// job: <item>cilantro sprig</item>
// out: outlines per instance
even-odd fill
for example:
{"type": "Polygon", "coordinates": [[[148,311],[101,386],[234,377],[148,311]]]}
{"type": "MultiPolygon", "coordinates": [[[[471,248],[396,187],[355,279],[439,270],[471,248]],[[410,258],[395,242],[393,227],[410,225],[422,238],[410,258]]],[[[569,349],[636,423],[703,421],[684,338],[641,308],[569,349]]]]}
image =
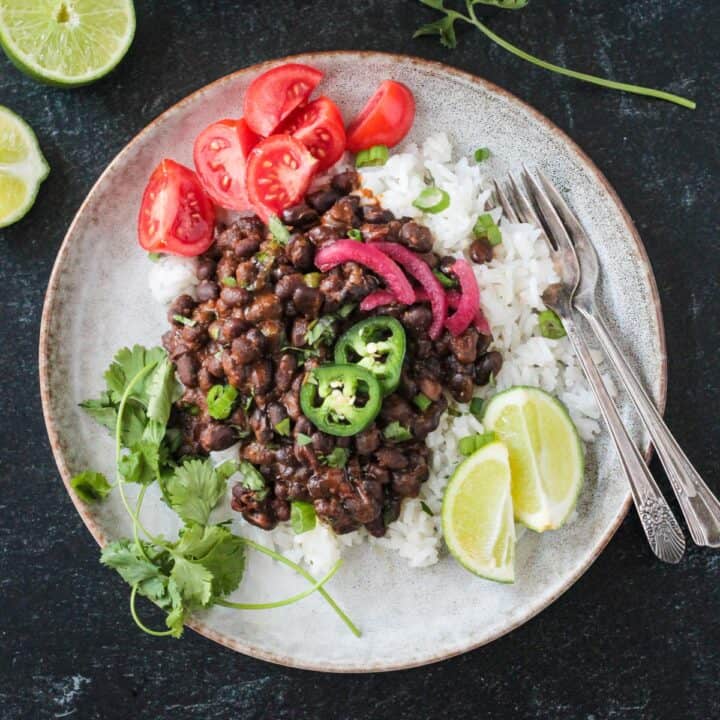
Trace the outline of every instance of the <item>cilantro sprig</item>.
{"type": "Polygon", "coordinates": [[[667,92],[637,85],[619,82],[569,69],[543,60],[522,50],[496,34],[483,22],[477,18],[476,5],[489,5],[511,10],[521,10],[528,4],[528,0],[465,0],[466,14],[445,6],[445,0],[418,0],[425,5],[444,14],[433,22],[421,26],[414,34],[414,38],[427,35],[438,35],[443,46],[453,49],[457,46],[455,23],[461,22],[473,25],[490,40],[508,52],[530,63],[546,70],[592,84],[629,93],[651,97],[669,102],[691,109],[696,109],[696,104],[693,100],[667,92]]]}
{"type": "MultiPolygon", "coordinates": [[[[228,479],[238,471],[248,483],[255,468],[247,463],[228,461],[216,466],[207,458],[186,458],[179,466],[171,458],[179,440],[173,429],[167,427],[172,404],[181,396],[173,365],[162,348],[147,349],[137,345],[118,352],[105,376],[107,388],[97,399],[81,403],[86,412],[111,431],[115,436],[118,494],[132,521],[133,538],[122,538],[106,545],[101,552],[101,563],[113,569],[131,586],[130,611],[137,626],[149,635],[181,637],[186,617],[193,611],[217,605],[243,610],[258,610],[289,605],[318,591],[355,635],[361,633],[323,587],[341,567],[339,560],[320,581],[291,560],[260,544],[232,533],[225,523],[211,523],[211,514],[226,492],[228,479]],[[310,587],[296,595],[273,602],[241,603],[228,600],[227,596],[238,588],[244,575],[248,548],[269,556],[295,571],[310,583],[310,587]],[[140,519],[145,493],[154,482],[158,483],[168,505],[176,512],[183,524],[176,540],[170,540],[150,532],[140,519]],[[138,595],[148,598],[164,611],[166,630],[148,628],[139,617],[136,604],[138,595]],[[132,505],[126,490],[127,482],[141,485],[136,501],[132,505]]],[[[101,473],[86,471],[72,478],[71,484],[79,498],[85,502],[103,500],[113,489],[101,473]]]]}

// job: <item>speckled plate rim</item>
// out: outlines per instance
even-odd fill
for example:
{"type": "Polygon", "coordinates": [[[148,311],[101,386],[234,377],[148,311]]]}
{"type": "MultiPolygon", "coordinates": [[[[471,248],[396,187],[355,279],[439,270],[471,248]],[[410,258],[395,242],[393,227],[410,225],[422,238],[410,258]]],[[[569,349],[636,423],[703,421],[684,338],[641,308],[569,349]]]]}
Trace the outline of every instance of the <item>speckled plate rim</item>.
{"type": "MultiPolygon", "coordinates": [[[[345,51],[340,50],[303,53],[270,60],[240,69],[200,88],[173,105],[145,127],[118,153],[96,181],[78,210],[63,240],[50,276],[41,318],[39,345],[39,373],[42,409],[54,458],[71,500],[90,533],[101,547],[107,543],[107,538],[85,507],[70,489],[71,474],[60,446],[58,431],[59,420],[52,413],[48,365],[50,350],[50,320],[59,301],[57,289],[74,231],[90,200],[107,175],[122,161],[131,148],[156,126],[211,89],[230,82],[239,75],[260,73],[282,62],[300,62],[312,64],[313,58],[338,56],[362,58],[379,57],[414,64],[482,87],[485,91],[503,97],[520,106],[561,141],[603,188],[620,213],[627,230],[635,243],[635,261],[643,271],[650,290],[656,317],[660,358],[659,394],[658,405],[660,412],[664,413],[667,393],[667,361],[666,340],[659,292],[647,251],[628,212],[612,186],[590,158],[567,134],[533,107],[513,94],[480,77],[438,62],[401,54],[376,51],[345,51]]],[[[528,607],[526,612],[504,629],[478,643],[472,643],[418,662],[338,668],[321,664],[299,663],[289,657],[267,651],[254,645],[242,642],[216,631],[197,619],[188,621],[186,625],[200,634],[237,652],[283,666],[307,670],[348,674],[394,671],[427,665],[454,657],[486,645],[509,633],[530,620],[564,594],[589,568],[605,548],[627,514],[632,499],[629,489],[623,504],[592,552],[587,558],[555,593],[528,607]]],[[[648,462],[652,454],[652,445],[642,449],[648,462]]]]}

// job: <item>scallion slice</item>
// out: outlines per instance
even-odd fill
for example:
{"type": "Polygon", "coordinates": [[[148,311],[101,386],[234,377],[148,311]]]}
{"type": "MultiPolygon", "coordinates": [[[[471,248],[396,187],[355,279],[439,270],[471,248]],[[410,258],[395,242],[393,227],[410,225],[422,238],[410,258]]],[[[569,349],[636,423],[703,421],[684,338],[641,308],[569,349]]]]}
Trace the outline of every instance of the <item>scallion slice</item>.
{"type": "Polygon", "coordinates": [[[282,222],[277,215],[271,215],[268,221],[268,227],[275,240],[283,246],[287,245],[290,238],[290,233],[287,227],[282,222]]]}
{"type": "Polygon", "coordinates": [[[372,166],[381,166],[385,164],[389,157],[389,151],[387,146],[383,145],[377,145],[361,151],[356,154],[355,165],[358,168],[372,166]]]}
{"type": "Polygon", "coordinates": [[[538,317],[541,336],[550,339],[559,339],[565,336],[566,332],[560,319],[554,311],[549,309],[539,313],[538,317]]]}
{"type": "Polygon", "coordinates": [[[450,197],[447,192],[436,186],[432,186],[424,189],[412,203],[413,206],[427,213],[435,214],[441,212],[450,206],[450,197]]]}

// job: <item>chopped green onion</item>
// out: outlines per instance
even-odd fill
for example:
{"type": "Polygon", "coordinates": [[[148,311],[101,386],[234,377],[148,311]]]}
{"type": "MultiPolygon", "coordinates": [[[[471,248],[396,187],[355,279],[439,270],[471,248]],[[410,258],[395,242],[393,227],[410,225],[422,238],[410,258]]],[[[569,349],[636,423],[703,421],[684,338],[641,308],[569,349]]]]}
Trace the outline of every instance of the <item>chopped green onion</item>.
{"type": "Polygon", "coordinates": [[[338,311],[338,315],[342,318],[346,318],[356,309],[356,304],[352,303],[345,303],[338,311]]]}
{"type": "Polygon", "coordinates": [[[304,433],[298,433],[296,437],[296,441],[297,445],[302,446],[306,446],[312,442],[312,438],[304,433]]]}
{"type": "Polygon", "coordinates": [[[173,320],[178,323],[190,327],[194,327],[197,323],[197,321],[178,314],[173,314],[173,320]]]}
{"type": "Polygon", "coordinates": [[[473,234],[476,239],[486,238],[491,246],[496,246],[502,242],[502,237],[501,232],[489,212],[479,216],[473,228],[473,234]]]}
{"type": "Polygon", "coordinates": [[[423,412],[432,404],[432,400],[422,393],[418,393],[413,399],[414,404],[423,412]]]}
{"type": "Polygon", "coordinates": [[[292,501],[290,519],[292,530],[297,534],[301,534],[315,528],[317,523],[317,519],[314,507],[312,503],[303,501],[292,501]]]}
{"type": "Polygon", "coordinates": [[[554,311],[549,309],[539,313],[538,317],[541,336],[550,339],[559,339],[565,336],[566,332],[560,319],[554,311]]]}
{"type": "Polygon", "coordinates": [[[208,333],[212,339],[217,341],[219,337],[220,333],[220,327],[216,324],[209,327],[208,333]]]}
{"type": "Polygon", "coordinates": [[[409,429],[400,424],[398,421],[393,421],[383,429],[383,434],[386,440],[401,442],[411,440],[413,436],[409,429]]]}
{"type": "Polygon", "coordinates": [[[492,442],[496,439],[495,433],[491,431],[484,433],[478,433],[461,438],[458,443],[459,452],[464,456],[469,456],[484,446],[492,442]]]}
{"type": "Polygon", "coordinates": [[[256,499],[260,501],[264,500],[268,493],[268,491],[265,480],[261,473],[248,461],[244,460],[240,462],[238,469],[241,475],[241,485],[247,489],[254,491],[256,499]]]}
{"type": "Polygon", "coordinates": [[[428,505],[423,501],[420,502],[421,508],[426,514],[427,514],[432,517],[434,514],[428,505]]]}
{"type": "Polygon", "coordinates": [[[355,228],[351,228],[347,233],[348,238],[355,241],[362,242],[363,238],[362,234],[360,230],[355,228]]]}
{"type": "Polygon", "coordinates": [[[277,433],[283,436],[288,437],[290,434],[290,418],[286,417],[280,422],[275,424],[274,428],[277,433]]]}
{"type": "Polygon", "coordinates": [[[389,157],[389,151],[387,146],[383,145],[377,145],[361,151],[357,153],[355,163],[356,168],[371,166],[381,166],[385,164],[389,157]]]}
{"type": "Polygon", "coordinates": [[[474,417],[480,421],[483,415],[484,401],[478,397],[474,397],[471,401],[469,407],[469,411],[474,417]]]}
{"type": "Polygon", "coordinates": [[[149,253],[148,254],[148,259],[152,262],[158,262],[158,260],[164,256],[160,253],[155,252],[151,252],[149,253]]]}
{"type": "Polygon", "coordinates": [[[413,206],[427,213],[436,214],[441,212],[450,206],[450,197],[447,192],[436,186],[432,186],[424,189],[412,203],[413,206]]]}
{"type": "Polygon", "coordinates": [[[265,251],[262,251],[255,254],[254,259],[258,264],[265,265],[269,262],[271,264],[274,258],[270,253],[265,251]]]}
{"type": "Polygon", "coordinates": [[[268,227],[275,240],[283,246],[287,245],[290,238],[290,233],[288,229],[277,216],[273,214],[270,217],[268,221],[268,227]]]}
{"type": "Polygon", "coordinates": [[[482,162],[486,160],[490,157],[490,151],[487,147],[483,147],[477,149],[474,154],[474,158],[477,163],[482,162]]]}
{"type": "Polygon", "coordinates": [[[322,279],[322,274],[319,272],[311,272],[304,275],[304,279],[305,283],[308,287],[314,288],[318,288],[322,279]]]}
{"type": "Polygon", "coordinates": [[[457,288],[459,284],[456,279],[450,277],[441,271],[439,270],[433,270],[433,273],[443,287],[447,289],[457,288]]]}
{"type": "Polygon", "coordinates": [[[345,448],[335,447],[332,452],[326,455],[322,455],[320,456],[323,462],[330,467],[337,468],[344,468],[348,459],[348,452],[345,448]]]}
{"type": "Polygon", "coordinates": [[[238,283],[235,277],[231,276],[226,276],[221,281],[224,286],[229,287],[237,287],[238,283]]]}
{"type": "Polygon", "coordinates": [[[229,384],[227,385],[214,385],[209,391],[206,399],[209,413],[211,417],[220,420],[228,418],[231,414],[234,403],[238,396],[236,388],[229,384]]]}

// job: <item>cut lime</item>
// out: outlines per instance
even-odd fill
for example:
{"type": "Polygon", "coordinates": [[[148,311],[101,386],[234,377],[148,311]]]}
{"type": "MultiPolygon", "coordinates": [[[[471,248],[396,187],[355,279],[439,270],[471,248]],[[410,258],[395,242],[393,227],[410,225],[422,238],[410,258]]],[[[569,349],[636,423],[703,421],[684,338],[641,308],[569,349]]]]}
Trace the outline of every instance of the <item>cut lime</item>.
{"type": "Polygon", "coordinates": [[[481,448],[459,465],[449,480],[443,499],[442,512],[442,522],[445,541],[450,551],[465,568],[482,577],[496,581],[508,583],[514,581],[515,531],[511,492],[510,464],[507,450],[501,442],[493,442],[481,448]]]}
{"type": "Polygon", "coordinates": [[[135,16],[132,0],[0,0],[0,43],[10,59],[20,70],[37,79],[53,84],[72,87],[93,82],[111,71],[125,55],[132,41],[135,28],[135,16]]]}
{"type": "Polygon", "coordinates": [[[0,228],[10,225],[24,216],[33,205],[40,184],[48,174],[49,167],[41,151],[34,132],[27,123],[9,109],[0,105],[0,228]]]}
{"type": "Polygon", "coordinates": [[[483,421],[486,429],[494,431],[508,448],[512,478],[512,493],[515,518],[529,528],[539,532],[560,527],[573,510],[583,481],[584,466],[582,447],[577,431],[564,406],[552,396],[537,388],[514,387],[495,396],[487,404],[483,421]]]}

